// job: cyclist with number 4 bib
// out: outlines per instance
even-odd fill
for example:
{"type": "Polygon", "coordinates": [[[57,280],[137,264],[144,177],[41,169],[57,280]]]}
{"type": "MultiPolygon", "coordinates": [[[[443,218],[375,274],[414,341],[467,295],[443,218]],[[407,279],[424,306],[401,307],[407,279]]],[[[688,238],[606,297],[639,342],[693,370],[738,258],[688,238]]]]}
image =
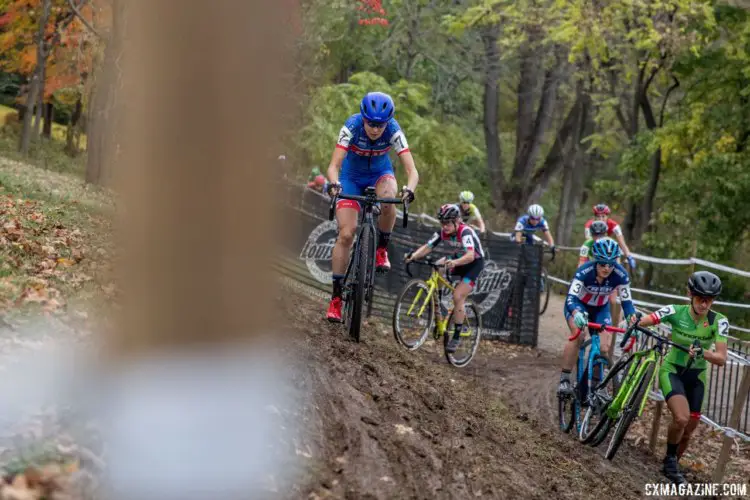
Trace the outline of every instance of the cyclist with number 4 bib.
{"type": "MultiPolygon", "coordinates": [[[[578,268],[571,283],[564,306],[564,315],[572,334],[580,328],[585,328],[589,321],[605,325],[611,325],[610,306],[609,298],[613,291],[618,292],[629,321],[636,313],[631,297],[630,288],[630,279],[624,267],[617,262],[620,252],[617,242],[609,238],[596,241],[592,247],[593,261],[587,263],[578,268]]],[[[563,353],[561,374],[558,394],[572,395],[573,391],[570,377],[578,355],[578,343],[582,339],[578,336],[576,340],[567,342],[563,353]]],[[[611,337],[608,331],[600,331],[600,350],[602,355],[608,357],[611,337]]],[[[604,374],[597,373],[591,375],[594,381],[602,380],[604,374]]]]}
{"type": "Polygon", "coordinates": [[[719,366],[724,366],[727,358],[727,340],[729,325],[728,319],[722,314],[711,310],[711,306],[722,290],[721,280],[715,274],[705,271],[698,271],[689,276],[688,285],[690,304],[666,306],[640,320],[639,325],[645,327],[663,323],[671,324],[671,341],[690,349],[691,354],[672,348],[664,359],[659,371],[659,385],[672,415],[672,421],[668,429],[667,449],[662,471],[666,477],[676,483],[687,482],[679,469],[678,461],[687,447],[691,435],[699,423],[706,387],[707,362],[719,366]],[[683,372],[691,356],[695,359],[689,370],[683,372]],[[700,341],[700,347],[692,346],[694,340],[700,341]],[[710,350],[713,343],[716,350],[710,350]]]}
{"type": "MultiPolygon", "coordinates": [[[[360,112],[349,117],[340,131],[327,173],[329,181],[328,191],[330,196],[340,193],[361,196],[367,187],[374,185],[378,198],[394,198],[397,193],[397,184],[392,164],[388,154],[392,148],[401,160],[407,175],[407,185],[402,187],[401,196],[406,201],[413,201],[419,177],[404,134],[394,117],[395,107],[390,95],[379,92],[370,92],[360,102],[360,112]]],[[[350,200],[338,200],[336,214],[338,225],[338,234],[333,251],[332,259],[333,291],[327,314],[328,321],[341,322],[343,282],[358,221],[359,202],[350,200]]],[[[386,204],[380,208],[378,244],[376,252],[376,268],[380,271],[390,271],[387,247],[396,219],[396,209],[394,205],[386,204]]]]}
{"type": "Polygon", "coordinates": [[[445,264],[450,273],[463,279],[456,286],[453,294],[455,331],[453,336],[446,346],[446,351],[452,353],[456,351],[459,344],[465,316],[465,300],[475,285],[478,277],[484,268],[484,252],[478,236],[472,228],[462,223],[458,206],[453,204],[446,204],[441,206],[437,215],[442,227],[440,234],[436,232],[426,244],[406,256],[405,262],[419,259],[428,254],[442,241],[446,241],[446,247],[456,250],[452,258],[444,257],[435,262],[439,265],[445,264]]]}

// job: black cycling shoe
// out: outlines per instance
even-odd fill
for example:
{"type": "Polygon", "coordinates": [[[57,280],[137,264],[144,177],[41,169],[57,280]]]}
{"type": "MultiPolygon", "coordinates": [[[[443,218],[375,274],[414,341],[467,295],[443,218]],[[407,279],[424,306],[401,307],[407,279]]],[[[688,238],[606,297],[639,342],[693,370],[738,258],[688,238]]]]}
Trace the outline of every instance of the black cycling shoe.
{"type": "Polygon", "coordinates": [[[451,353],[455,353],[459,344],[460,340],[460,336],[461,335],[457,336],[454,335],[449,341],[445,348],[446,352],[451,353]]]}
{"type": "Polygon", "coordinates": [[[687,481],[680,471],[677,458],[674,456],[666,456],[663,463],[662,473],[671,481],[676,484],[683,484],[687,483],[687,481]]]}

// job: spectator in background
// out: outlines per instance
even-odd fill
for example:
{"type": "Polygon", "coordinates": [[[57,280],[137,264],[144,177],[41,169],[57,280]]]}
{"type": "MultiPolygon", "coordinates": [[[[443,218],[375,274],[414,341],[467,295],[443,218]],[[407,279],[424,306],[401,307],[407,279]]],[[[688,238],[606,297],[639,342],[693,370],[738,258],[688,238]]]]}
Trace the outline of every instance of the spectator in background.
{"type": "Polygon", "coordinates": [[[328,183],[326,179],[323,175],[317,175],[312,181],[307,183],[307,188],[311,189],[315,191],[323,194],[327,194],[328,183]]]}

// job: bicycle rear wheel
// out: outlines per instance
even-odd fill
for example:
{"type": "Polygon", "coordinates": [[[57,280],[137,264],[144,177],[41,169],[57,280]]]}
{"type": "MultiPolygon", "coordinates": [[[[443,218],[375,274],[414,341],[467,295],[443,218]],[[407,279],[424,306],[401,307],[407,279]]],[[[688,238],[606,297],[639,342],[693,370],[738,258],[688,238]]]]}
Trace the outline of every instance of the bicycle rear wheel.
{"type": "Polygon", "coordinates": [[[540,303],[540,308],[539,315],[543,315],[545,312],[548,306],[550,294],[550,285],[546,268],[542,268],[541,278],[540,303]]]}
{"type": "MultiPolygon", "coordinates": [[[[577,385],[573,389],[573,394],[571,395],[562,396],[558,393],[558,415],[559,425],[562,432],[569,433],[576,421],[579,410],[579,404],[577,395],[580,391],[577,385]]],[[[576,366],[572,379],[574,380],[578,380],[578,368],[576,366]]]]}
{"type": "Polygon", "coordinates": [[[351,313],[351,321],[349,327],[349,334],[356,342],[360,342],[360,337],[362,317],[362,306],[366,288],[367,270],[368,262],[375,257],[369,254],[371,234],[369,226],[364,226],[360,234],[357,260],[354,274],[356,278],[351,290],[350,303],[352,308],[351,313]]]}
{"type": "Polygon", "coordinates": [[[615,426],[614,433],[605,455],[608,460],[612,460],[614,457],[637,414],[639,413],[642,401],[646,397],[655,367],[655,363],[650,362],[636,388],[626,404],[622,415],[615,426]]]}
{"type": "Polygon", "coordinates": [[[420,279],[411,279],[404,287],[398,297],[394,306],[393,319],[392,325],[395,338],[400,345],[411,351],[418,349],[428,337],[434,318],[434,302],[436,298],[432,297],[428,300],[429,287],[426,282],[420,279]]]}
{"type": "Polygon", "coordinates": [[[443,336],[444,340],[444,350],[447,361],[455,367],[463,367],[469,364],[474,357],[481,341],[481,317],[478,309],[472,301],[465,300],[465,317],[462,330],[460,343],[455,353],[450,353],[445,350],[450,339],[453,335],[454,329],[454,311],[450,314],[445,332],[443,336]]]}

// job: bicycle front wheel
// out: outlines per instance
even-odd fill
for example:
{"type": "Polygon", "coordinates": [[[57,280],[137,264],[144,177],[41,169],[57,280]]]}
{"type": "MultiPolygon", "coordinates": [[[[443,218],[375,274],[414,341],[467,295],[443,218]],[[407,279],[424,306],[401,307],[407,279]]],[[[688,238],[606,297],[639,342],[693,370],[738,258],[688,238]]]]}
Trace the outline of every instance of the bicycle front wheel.
{"type": "Polygon", "coordinates": [[[362,317],[362,307],[366,289],[367,273],[368,264],[374,259],[374,255],[370,255],[370,240],[371,236],[369,227],[365,226],[361,232],[358,250],[357,263],[355,271],[355,281],[352,288],[350,300],[352,309],[351,314],[351,321],[349,327],[349,334],[356,342],[360,342],[360,336],[362,317]]]}
{"type": "Polygon", "coordinates": [[[434,320],[434,297],[428,297],[429,287],[426,282],[420,279],[413,279],[404,286],[398,297],[394,306],[393,317],[393,331],[396,341],[406,349],[412,351],[417,349],[424,343],[428,336],[434,320]]]}
{"type": "Polygon", "coordinates": [[[655,368],[655,363],[650,362],[643,375],[637,382],[638,385],[627,402],[622,415],[615,426],[614,433],[605,455],[608,460],[612,460],[616,453],[632,423],[639,412],[643,400],[647,395],[655,368]]]}
{"type": "MultiPolygon", "coordinates": [[[[606,410],[612,400],[615,393],[614,382],[614,377],[606,377],[604,381],[595,387],[592,385],[588,395],[588,399],[583,418],[582,417],[579,433],[579,439],[582,444],[590,444],[594,441],[599,438],[602,432],[608,433],[611,422],[606,413],[606,410]]],[[[603,375],[607,365],[606,359],[599,354],[594,361],[594,370],[603,375]]],[[[600,438],[603,440],[606,434],[600,438]]]]}
{"type": "Polygon", "coordinates": [[[543,315],[545,312],[548,306],[550,294],[550,285],[546,268],[542,268],[541,278],[540,301],[540,308],[539,315],[543,315]]]}
{"type": "MultiPolygon", "coordinates": [[[[481,316],[477,307],[473,302],[466,300],[465,305],[465,317],[458,347],[455,353],[450,353],[445,349],[445,355],[448,362],[455,367],[463,367],[469,364],[474,357],[478,349],[481,339],[481,316]]],[[[449,318],[444,336],[444,350],[453,334],[455,329],[454,318],[454,312],[452,312],[449,318]]]]}

